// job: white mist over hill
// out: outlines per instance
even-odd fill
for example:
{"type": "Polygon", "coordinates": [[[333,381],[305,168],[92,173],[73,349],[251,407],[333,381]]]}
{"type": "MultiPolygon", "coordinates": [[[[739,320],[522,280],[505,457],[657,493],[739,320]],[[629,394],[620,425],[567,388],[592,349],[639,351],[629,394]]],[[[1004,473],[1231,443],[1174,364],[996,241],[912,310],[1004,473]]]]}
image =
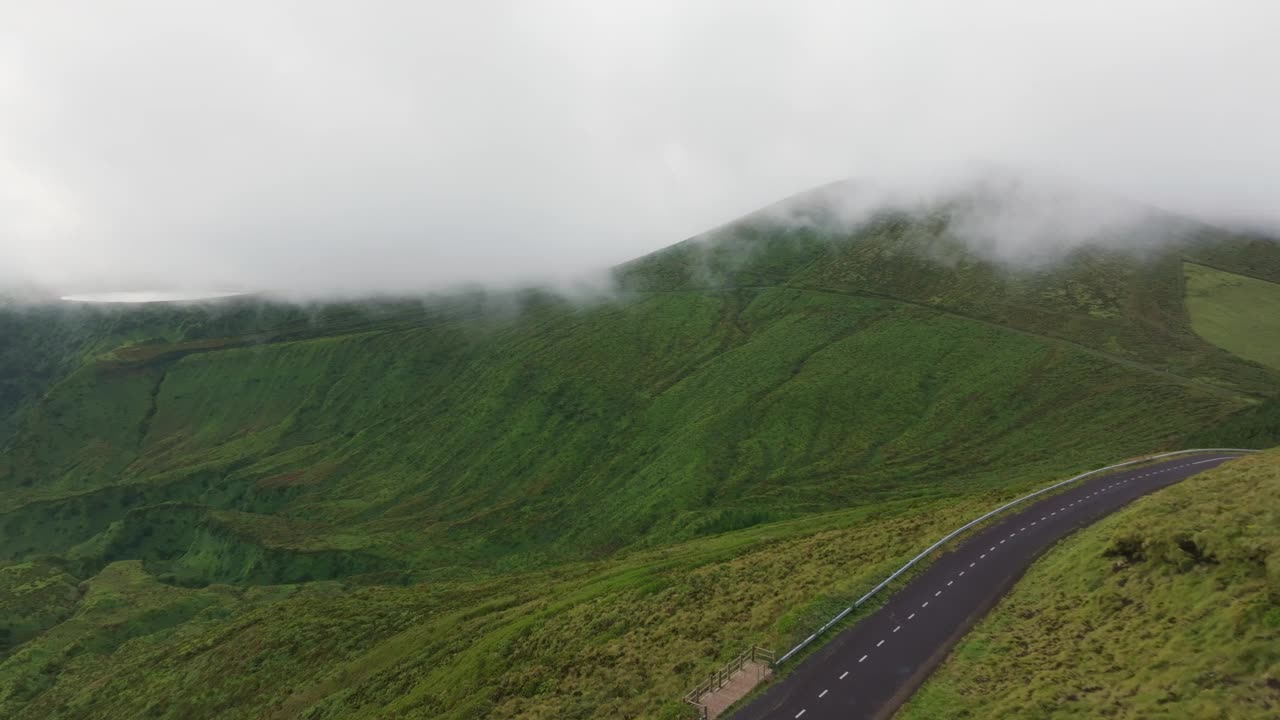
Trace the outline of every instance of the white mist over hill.
{"type": "MultiPolygon", "coordinates": [[[[690,236],[805,188],[848,177],[928,191],[976,159],[1053,175],[1183,214],[1268,227],[1280,218],[1280,102],[1270,90],[1272,69],[1280,65],[1280,8],[1252,0],[1028,3],[1011,0],[872,2],[496,2],[458,3],[255,2],[107,4],[58,0],[0,7],[0,288],[36,287],[60,294],[163,288],[235,287],[303,295],[433,290],[474,283],[561,282],[690,236]]],[[[1098,206],[1054,202],[1050,213],[979,218],[978,230],[1006,222],[998,236],[1031,256],[1076,237],[1075,226],[1098,223],[1098,206]]]]}

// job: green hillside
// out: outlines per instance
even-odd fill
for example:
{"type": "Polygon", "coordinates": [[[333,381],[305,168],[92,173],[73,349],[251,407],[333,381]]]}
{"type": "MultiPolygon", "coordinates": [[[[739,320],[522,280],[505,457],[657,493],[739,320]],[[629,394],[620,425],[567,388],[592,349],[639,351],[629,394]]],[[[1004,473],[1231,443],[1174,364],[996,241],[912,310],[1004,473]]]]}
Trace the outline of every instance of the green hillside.
{"type": "Polygon", "coordinates": [[[1243,358],[1255,361],[1274,369],[1280,369],[1280,346],[1273,341],[1280,333],[1280,283],[1223,271],[1188,262],[1185,266],[1188,286],[1188,308],[1191,314],[1193,330],[1207,340],[1243,358]]]}
{"type": "Polygon", "coordinates": [[[129,306],[57,305],[7,305],[0,297],[0,448],[8,444],[23,421],[28,410],[58,381],[95,356],[127,343],[161,344],[178,339],[209,339],[232,334],[257,333],[312,324],[313,309],[255,301],[241,302],[234,301],[202,306],[178,307],[161,303],[129,306]]]}
{"type": "Polygon", "coordinates": [[[1143,499],[1062,543],[1035,566],[988,618],[981,622],[898,717],[903,718],[1272,718],[1280,699],[1280,486],[1280,451],[1237,461],[1143,499]]]}
{"type": "Polygon", "coordinates": [[[1280,443],[1275,397],[1280,374],[1218,339],[1197,333],[1184,261],[1280,280],[1280,246],[1171,220],[1164,245],[1137,253],[1084,246],[1049,264],[1015,267],[970,249],[950,231],[947,205],[922,213],[886,212],[855,228],[833,218],[827,189],[619,267],[615,297],[584,303],[538,291],[299,306],[256,300],[115,310],[54,308],[4,313],[0,366],[8,377],[0,445],[0,713],[7,717],[376,717],[680,717],[679,694],[696,677],[754,640],[782,648],[943,530],[1028,487],[1116,459],[1172,448],[1217,432],[1222,443],[1280,443]]]}

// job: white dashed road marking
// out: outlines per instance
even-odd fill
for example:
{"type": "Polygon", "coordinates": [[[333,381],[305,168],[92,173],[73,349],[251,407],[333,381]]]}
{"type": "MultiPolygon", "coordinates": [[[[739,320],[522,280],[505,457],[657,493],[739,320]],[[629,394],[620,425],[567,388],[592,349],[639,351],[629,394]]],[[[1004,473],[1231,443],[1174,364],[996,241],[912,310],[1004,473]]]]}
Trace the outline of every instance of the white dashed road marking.
{"type": "MultiPolygon", "coordinates": [[[[1178,468],[1221,460],[1221,458],[1214,458],[1152,471],[1144,474],[1123,478],[1070,502],[1036,521],[1032,521],[1015,532],[1010,532],[1006,538],[1000,540],[998,544],[1005,544],[1007,540],[1016,537],[1017,532],[1025,532],[1040,521],[1046,521],[1050,517],[1066,511],[1078,504],[1083,504],[1090,497],[1094,497],[1108,490],[1119,487],[1132,479],[1138,479],[1172,471],[1178,468]]],[[[793,716],[798,720],[807,713],[807,709],[802,709],[793,716]]],[[[823,698],[829,693],[829,689],[823,689],[816,697],[823,698]]],[[[843,681],[851,672],[846,670],[837,677],[843,681]]],[[[863,663],[869,658],[869,654],[865,654],[858,659],[858,663],[863,663]]],[[[898,633],[904,626],[896,625],[891,632],[898,633]]],[[[875,647],[882,647],[887,639],[882,639],[877,642],[875,647]]],[[[917,614],[913,612],[905,619],[909,621],[914,619],[917,614]]],[[[965,576],[966,571],[961,569],[956,578],[965,576]]],[[[943,593],[942,589],[934,592],[935,599],[943,593]]],[[[955,581],[947,580],[946,587],[952,587],[955,581]]],[[[927,608],[930,601],[924,601],[920,607],[927,608]]],[[[982,553],[978,560],[987,558],[987,553],[982,553]]],[[[969,564],[969,568],[975,568],[977,560],[969,564]]],[[[989,547],[988,552],[994,552],[996,545],[989,547]]]]}

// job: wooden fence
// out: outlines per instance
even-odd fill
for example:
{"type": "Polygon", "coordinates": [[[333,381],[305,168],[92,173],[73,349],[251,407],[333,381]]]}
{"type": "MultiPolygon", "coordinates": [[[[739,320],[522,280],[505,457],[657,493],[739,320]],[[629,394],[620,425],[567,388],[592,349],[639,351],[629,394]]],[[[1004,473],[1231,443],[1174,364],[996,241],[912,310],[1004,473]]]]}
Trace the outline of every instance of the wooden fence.
{"type": "Polygon", "coordinates": [[[754,662],[764,663],[771,666],[774,662],[775,656],[773,651],[753,645],[743,653],[735,658],[718,670],[710,674],[708,678],[687,694],[683,699],[697,709],[699,718],[707,718],[707,708],[701,701],[708,695],[718,691],[726,685],[735,674],[741,670],[747,663],[754,662]]]}

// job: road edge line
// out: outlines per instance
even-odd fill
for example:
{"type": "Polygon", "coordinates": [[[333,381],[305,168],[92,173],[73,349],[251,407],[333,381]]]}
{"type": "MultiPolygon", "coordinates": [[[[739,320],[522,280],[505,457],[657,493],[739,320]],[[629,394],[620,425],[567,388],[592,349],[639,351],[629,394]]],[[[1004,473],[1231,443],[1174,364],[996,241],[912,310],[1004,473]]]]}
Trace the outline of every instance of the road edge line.
{"type": "Polygon", "coordinates": [[[1247,454],[1258,453],[1262,450],[1237,448],[1199,448],[1161,453],[1130,460],[1089,471],[1051,485],[1018,498],[998,507],[954,530],[921,552],[805,639],[778,658],[772,665],[776,668],[804,649],[845,617],[936,550],[965,531],[1010,508],[1048,492],[1097,474],[1133,465],[1179,455],[1220,452],[1247,454]]]}

